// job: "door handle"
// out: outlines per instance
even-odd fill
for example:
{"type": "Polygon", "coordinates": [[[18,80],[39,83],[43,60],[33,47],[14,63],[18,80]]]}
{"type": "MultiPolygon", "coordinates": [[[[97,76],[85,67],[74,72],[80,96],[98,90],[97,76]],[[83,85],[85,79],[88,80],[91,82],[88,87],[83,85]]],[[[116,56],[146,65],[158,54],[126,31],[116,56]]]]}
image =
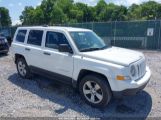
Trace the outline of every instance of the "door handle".
{"type": "Polygon", "coordinates": [[[50,57],[51,54],[47,52],[42,53],[45,55],[49,55],[50,57]]]}
{"type": "Polygon", "coordinates": [[[25,49],[26,51],[30,51],[32,49],[26,48],[25,49]]]}

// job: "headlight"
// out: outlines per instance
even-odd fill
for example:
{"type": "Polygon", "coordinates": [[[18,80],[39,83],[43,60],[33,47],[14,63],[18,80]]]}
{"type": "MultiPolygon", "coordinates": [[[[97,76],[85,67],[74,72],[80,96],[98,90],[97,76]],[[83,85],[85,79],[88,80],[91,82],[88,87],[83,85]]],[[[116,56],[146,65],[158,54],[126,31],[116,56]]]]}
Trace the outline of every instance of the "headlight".
{"type": "Polygon", "coordinates": [[[136,74],[136,70],[134,65],[132,65],[130,69],[130,73],[132,77],[135,77],[136,74]]]}

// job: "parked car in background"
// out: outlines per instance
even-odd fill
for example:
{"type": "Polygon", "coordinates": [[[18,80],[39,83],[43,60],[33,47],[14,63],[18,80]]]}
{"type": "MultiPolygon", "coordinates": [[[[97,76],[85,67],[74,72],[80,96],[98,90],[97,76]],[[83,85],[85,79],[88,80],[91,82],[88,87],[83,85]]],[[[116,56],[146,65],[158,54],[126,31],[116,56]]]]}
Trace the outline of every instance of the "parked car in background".
{"type": "Polygon", "coordinates": [[[9,45],[7,39],[4,37],[0,36],[0,53],[7,54],[9,50],[9,45]]]}
{"type": "Polygon", "coordinates": [[[16,32],[13,40],[11,48],[14,54],[18,73],[22,78],[30,78],[34,72],[35,73],[69,84],[78,89],[82,97],[86,102],[95,107],[103,107],[107,105],[110,101],[112,96],[116,97],[120,97],[126,95],[133,95],[144,88],[150,80],[151,74],[149,67],[146,66],[146,62],[145,57],[142,53],[135,51],[117,47],[112,47],[105,44],[105,42],[92,31],[87,29],[74,28],[68,27],[19,27],[16,32]]]}
{"type": "Polygon", "coordinates": [[[11,35],[9,35],[9,33],[2,31],[1,30],[0,35],[1,37],[5,37],[7,39],[9,47],[11,45],[12,41],[11,35]]]}

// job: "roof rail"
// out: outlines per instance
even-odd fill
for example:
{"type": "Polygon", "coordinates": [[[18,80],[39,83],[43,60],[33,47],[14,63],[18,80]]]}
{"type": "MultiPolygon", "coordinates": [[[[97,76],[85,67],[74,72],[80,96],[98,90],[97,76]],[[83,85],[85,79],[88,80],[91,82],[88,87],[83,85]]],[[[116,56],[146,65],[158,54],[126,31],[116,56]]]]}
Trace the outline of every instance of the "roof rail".
{"type": "Polygon", "coordinates": [[[48,27],[48,25],[44,25],[41,27],[48,27]]]}

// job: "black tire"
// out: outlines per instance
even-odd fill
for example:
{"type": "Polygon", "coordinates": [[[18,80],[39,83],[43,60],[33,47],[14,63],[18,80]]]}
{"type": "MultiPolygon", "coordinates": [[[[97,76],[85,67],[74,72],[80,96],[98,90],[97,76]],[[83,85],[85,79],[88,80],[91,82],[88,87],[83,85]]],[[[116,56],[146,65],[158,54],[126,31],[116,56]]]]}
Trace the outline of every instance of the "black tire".
{"type": "Polygon", "coordinates": [[[25,79],[29,79],[33,76],[32,75],[28,66],[24,58],[18,58],[16,62],[16,65],[19,76],[25,79]],[[22,75],[21,70],[20,72],[19,66],[18,66],[21,61],[22,63],[25,67],[23,68],[26,70],[26,74],[22,75]]]}
{"type": "Polygon", "coordinates": [[[7,56],[8,54],[8,52],[3,53],[7,56]]]}
{"type": "MultiPolygon", "coordinates": [[[[107,106],[111,99],[112,95],[110,87],[108,83],[107,79],[106,79],[100,75],[90,74],[92,75],[88,75],[83,78],[80,82],[79,85],[79,91],[81,95],[82,98],[90,105],[94,107],[101,108],[107,106]],[[101,91],[102,97],[101,96],[102,100],[99,100],[101,101],[97,103],[93,103],[88,100],[87,94],[85,95],[83,91],[84,91],[85,86],[88,81],[92,82],[90,81],[92,81],[100,86],[102,93],[101,91]]],[[[94,98],[96,99],[97,98],[96,93],[94,98]]],[[[89,95],[91,94],[90,92],[89,95]]],[[[92,98],[92,95],[91,96],[92,98]]]]}

